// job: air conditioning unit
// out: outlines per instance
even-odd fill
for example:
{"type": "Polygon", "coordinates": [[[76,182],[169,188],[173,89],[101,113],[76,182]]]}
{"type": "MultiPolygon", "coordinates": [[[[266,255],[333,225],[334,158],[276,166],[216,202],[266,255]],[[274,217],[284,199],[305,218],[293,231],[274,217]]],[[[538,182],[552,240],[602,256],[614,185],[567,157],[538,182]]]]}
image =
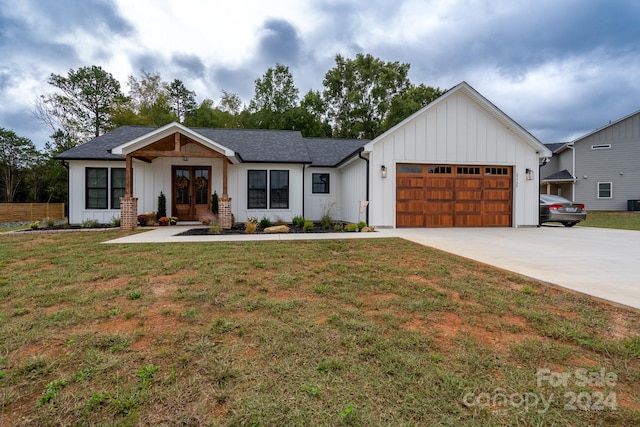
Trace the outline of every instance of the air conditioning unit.
{"type": "Polygon", "coordinates": [[[627,203],[627,210],[630,211],[640,211],[640,200],[628,200],[627,203]]]}

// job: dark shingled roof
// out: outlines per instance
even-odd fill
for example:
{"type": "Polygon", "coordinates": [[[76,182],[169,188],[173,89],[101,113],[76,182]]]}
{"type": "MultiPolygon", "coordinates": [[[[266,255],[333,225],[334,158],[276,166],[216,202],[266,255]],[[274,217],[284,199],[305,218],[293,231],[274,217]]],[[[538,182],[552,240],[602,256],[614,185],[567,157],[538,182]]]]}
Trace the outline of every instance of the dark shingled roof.
{"type": "MultiPolygon", "coordinates": [[[[300,131],[231,129],[213,128],[192,128],[190,129],[206,138],[235,151],[243,162],[294,163],[303,163],[315,166],[336,166],[354,154],[369,141],[363,140],[303,138],[300,131]]],[[[122,157],[111,154],[112,149],[142,136],[157,129],[156,127],[133,126],[123,126],[64,152],[55,157],[61,160],[123,160],[122,157]]]]}
{"type": "Polygon", "coordinates": [[[568,143],[545,143],[547,144],[543,144],[553,153],[554,153],[559,149],[565,146],[568,143]]]}
{"type": "Polygon", "coordinates": [[[305,141],[307,149],[312,160],[312,166],[316,166],[335,167],[355,154],[369,141],[361,139],[338,139],[316,138],[306,138],[305,141]]]}
{"type": "Polygon", "coordinates": [[[111,150],[116,147],[139,137],[156,129],[155,127],[129,126],[123,126],[102,135],[82,144],[68,150],[56,156],[56,159],[65,160],[123,160],[122,157],[111,154],[111,150]]]}
{"type": "Polygon", "coordinates": [[[574,178],[572,174],[570,173],[565,169],[562,169],[564,170],[555,173],[547,177],[542,179],[542,181],[560,181],[573,180],[574,178]]]}

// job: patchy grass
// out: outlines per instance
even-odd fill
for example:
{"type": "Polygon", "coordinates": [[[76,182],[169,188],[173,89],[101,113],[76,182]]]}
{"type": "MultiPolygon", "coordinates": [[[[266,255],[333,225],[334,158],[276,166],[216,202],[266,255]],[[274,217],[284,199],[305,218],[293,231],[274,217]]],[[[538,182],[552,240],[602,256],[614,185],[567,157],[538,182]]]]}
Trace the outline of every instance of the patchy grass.
{"type": "Polygon", "coordinates": [[[584,222],[580,222],[578,225],[582,226],[604,228],[609,228],[631,230],[640,230],[640,212],[622,212],[618,211],[614,212],[598,211],[588,211],[587,218],[584,222]]]}
{"type": "Polygon", "coordinates": [[[97,233],[35,234],[0,238],[0,425],[321,425],[454,425],[477,426],[528,425],[640,425],[640,316],[638,311],[609,305],[525,278],[398,239],[228,243],[102,245],[98,242],[118,236],[117,230],[97,233]]]}

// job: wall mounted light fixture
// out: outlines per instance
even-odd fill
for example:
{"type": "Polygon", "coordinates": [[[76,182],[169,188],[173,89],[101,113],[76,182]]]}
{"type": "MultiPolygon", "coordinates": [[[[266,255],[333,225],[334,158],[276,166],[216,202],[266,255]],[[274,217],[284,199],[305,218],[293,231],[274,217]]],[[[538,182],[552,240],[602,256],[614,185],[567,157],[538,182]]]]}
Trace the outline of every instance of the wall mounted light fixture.
{"type": "Polygon", "coordinates": [[[533,180],[534,178],[534,173],[532,169],[528,168],[526,168],[525,174],[526,180],[533,180]]]}
{"type": "Polygon", "coordinates": [[[190,159],[186,156],[185,156],[181,158],[183,159],[182,160],[186,162],[190,159]]]}
{"type": "Polygon", "coordinates": [[[387,169],[385,165],[382,165],[380,171],[382,179],[387,177],[387,169]]]}

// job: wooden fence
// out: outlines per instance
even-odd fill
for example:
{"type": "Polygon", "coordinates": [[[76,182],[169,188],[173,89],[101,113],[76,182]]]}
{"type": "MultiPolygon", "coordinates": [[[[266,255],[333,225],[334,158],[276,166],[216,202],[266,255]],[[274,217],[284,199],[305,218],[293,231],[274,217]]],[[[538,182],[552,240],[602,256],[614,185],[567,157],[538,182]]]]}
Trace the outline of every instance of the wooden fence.
{"type": "Polygon", "coordinates": [[[0,223],[19,222],[42,220],[46,218],[59,219],[64,219],[64,203],[0,203],[0,223]]]}

